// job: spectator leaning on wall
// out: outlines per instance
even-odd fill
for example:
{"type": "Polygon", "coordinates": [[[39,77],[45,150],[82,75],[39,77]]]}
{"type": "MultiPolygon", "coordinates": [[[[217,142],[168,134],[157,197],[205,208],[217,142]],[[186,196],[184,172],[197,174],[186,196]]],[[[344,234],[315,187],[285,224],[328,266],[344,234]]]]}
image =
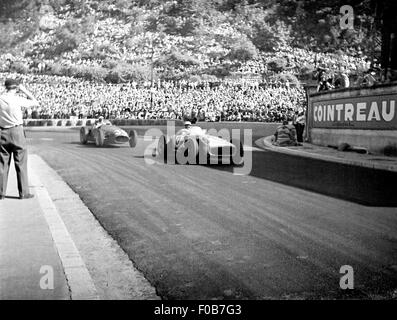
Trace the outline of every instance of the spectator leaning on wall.
{"type": "Polygon", "coordinates": [[[290,125],[288,121],[284,120],[282,125],[277,128],[275,133],[274,136],[275,138],[273,144],[280,147],[285,146],[296,146],[298,145],[296,139],[296,131],[293,125],[290,125]]]}
{"type": "Polygon", "coordinates": [[[295,119],[294,120],[294,125],[296,130],[297,140],[298,143],[302,143],[303,141],[303,136],[306,120],[306,118],[303,110],[299,110],[298,112],[297,110],[297,115],[295,119]]]}

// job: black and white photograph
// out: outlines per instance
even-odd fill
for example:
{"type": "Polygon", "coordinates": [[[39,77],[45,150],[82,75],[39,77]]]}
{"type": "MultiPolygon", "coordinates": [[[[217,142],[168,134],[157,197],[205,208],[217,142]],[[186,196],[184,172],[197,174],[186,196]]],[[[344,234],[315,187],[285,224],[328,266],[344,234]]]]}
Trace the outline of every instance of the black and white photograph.
{"type": "Polygon", "coordinates": [[[0,0],[0,303],[15,301],[88,301],[122,301],[144,306],[142,319],[257,319],[252,308],[276,301],[288,304],[292,301],[397,301],[397,1],[389,0],[0,0]]]}

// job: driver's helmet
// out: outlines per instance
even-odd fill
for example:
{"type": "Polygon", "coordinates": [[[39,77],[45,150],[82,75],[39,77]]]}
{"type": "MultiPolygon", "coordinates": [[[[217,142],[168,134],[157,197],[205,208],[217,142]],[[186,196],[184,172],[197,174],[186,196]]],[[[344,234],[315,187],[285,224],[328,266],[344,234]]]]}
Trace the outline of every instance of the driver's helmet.
{"type": "Polygon", "coordinates": [[[187,129],[191,127],[191,122],[189,121],[185,121],[184,124],[185,129],[187,129]]]}

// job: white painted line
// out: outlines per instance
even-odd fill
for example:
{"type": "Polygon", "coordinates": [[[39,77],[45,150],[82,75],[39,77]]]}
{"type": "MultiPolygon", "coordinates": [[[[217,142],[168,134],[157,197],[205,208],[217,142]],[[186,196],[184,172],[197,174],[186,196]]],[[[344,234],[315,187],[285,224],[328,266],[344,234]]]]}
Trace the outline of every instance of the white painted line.
{"type": "Polygon", "coordinates": [[[290,149],[287,147],[278,147],[271,144],[265,140],[269,137],[267,137],[256,140],[254,144],[260,145],[258,141],[261,141],[265,150],[286,154],[315,159],[326,161],[335,162],[343,164],[365,167],[373,169],[393,171],[397,171],[397,165],[372,162],[369,160],[358,160],[354,159],[340,158],[335,156],[322,154],[313,153],[303,150],[298,150],[290,149]]]}
{"type": "Polygon", "coordinates": [[[247,145],[243,145],[244,152],[245,151],[257,151],[264,152],[264,150],[260,148],[256,147],[249,146],[247,145]]]}
{"type": "Polygon", "coordinates": [[[25,139],[30,141],[35,140],[48,141],[52,141],[55,139],[51,138],[37,138],[39,139],[31,138],[27,138],[25,139]]]}
{"type": "Polygon", "coordinates": [[[41,208],[51,233],[56,248],[60,257],[71,293],[72,300],[98,300],[99,298],[93,281],[75,245],[73,240],[70,235],[53,202],[50,197],[46,188],[44,187],[39,178],[31,169],[30,171],[30,177],[41,208]]]}
{"type": "Polygon", "coordinates": [[[58,173],[53,170],[42,158],[32,153],[29,158],[29,163],[39,177],[45,187],[76,246],[88,270],[95,285],[100,300],[156,300],[160,299],[157,295],[154,287],[145,279],[144,275],[135,268],[132,262],[127,255],[120,247],[116,241],[110,236],[79,197],[67,184],[58,173]]]}

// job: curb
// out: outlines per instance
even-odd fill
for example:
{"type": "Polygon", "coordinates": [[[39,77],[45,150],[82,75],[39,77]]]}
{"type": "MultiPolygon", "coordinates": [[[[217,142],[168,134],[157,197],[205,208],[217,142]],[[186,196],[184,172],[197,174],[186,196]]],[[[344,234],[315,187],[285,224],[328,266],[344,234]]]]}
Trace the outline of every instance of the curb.
{"type": "Polygon", "coordinates": [[[37,175],[31,170],[30,175],[33,184],[36,186],[35,191],[41,208],[49,229],[62,264],[69,288],[72,300],[98,300],[99,298],[96,288],[88,270],[83,260],[80,255],[78,250],[55,206],[48,192],[37,175]]]}
{"type": "Polygon", "coordinates": [[[266,136],[268,137],[261,138],[255,141],[255,143],[258,147],[269,151],[281,153],[291,155],[309,158],[319,160],[334,162],[344,164],[364,167],[372,169],[391,171],[397,172],[397,164],[387,164],[379,163],[369,160],[362,160],[341,158],[334,156],[322,154],[317,154],[305,151],[304,150],[292,149],[288,147],[280,147],[274,146],[271,142],[272,136],[266,136]]]}
{"type": "MultiPolygon", "coordinates": [[[[54,244],[59,253],[70,290],[72,300],[157,300],[161,299],[156,293],[156,289],[151,285],[141,272],[136,269],[133,263],[119,245],[107,232],[89,209],[83,202],[80,197],[41,157],[35,154],[30,154],[29,160],[31,169],[32,180],[38,180],[37,189],[37,194],[43,189],[51,201],[50,210],[58,216],[52,220],[56,221],[59,217],[60,226],[54,225],[55,233],[66,231],[67,235],[73,243],[68,246],[61,242],[60,251],[53,235],[54,244]]],[[[51,220],[47,225],[52,229],[51,220]]]]}

